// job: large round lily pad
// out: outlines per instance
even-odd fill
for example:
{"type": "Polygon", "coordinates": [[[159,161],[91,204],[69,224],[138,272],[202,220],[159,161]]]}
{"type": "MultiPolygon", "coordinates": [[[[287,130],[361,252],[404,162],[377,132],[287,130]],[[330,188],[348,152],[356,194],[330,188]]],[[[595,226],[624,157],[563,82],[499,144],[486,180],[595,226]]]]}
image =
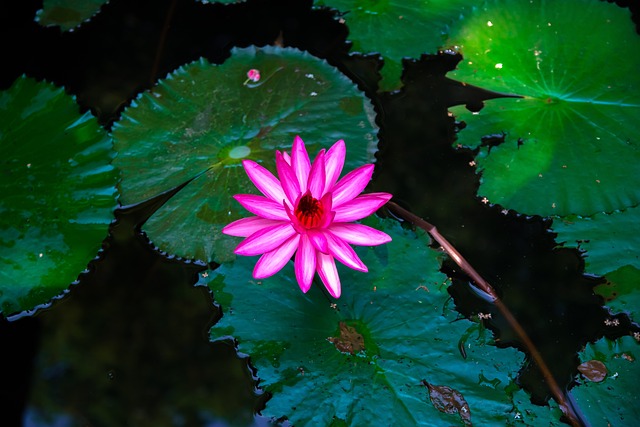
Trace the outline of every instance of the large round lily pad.
{"type": "Polygon", "coordinates": [[[365,223],[389,234],[394,241],[379,247],[359,247],[355,250],[369,269],[369,274],[339,267],[344,292],[338,301],[332,300],[322,290],[322,284],[315,284],[307,294],[300,293],[291,264],[273,277],[257,281],[250,277],[255,259],[240,256],[231,264],[222,266],[200,279],[213,290],[215,300],[223,307],[223,318],[210,330],[213,340],[230,334],[239,340],[239,350],[249,354],[265,389],[274,394],[262,414],[275,417],[287,416],[294,425],[338,425],[360,426],[383,425],[502,425],[515,417],[511,400],[512,380],[522,362],[522,354],[513,349],[500,350],[488,343],[491,334],[476,323],[457,318],[446,289],[446,276],[439,272],[439,253],[429,248],[427,237],[404,229],[394,221],[369,218],[365,223]],[[458,409],[448,413],[439,411],[448,404],[458,409]],[[465,347],[467,358],[462,357],[459,347],[465,347]],[[427,383],[435,390],[430,399],[427,383]]]}
{"type": "Polygon", "coordinates": [[[477,163],[482,176],[478,193],[493,202],[524,213],[544,215],[591,214],[624,209],[640,203],[640,90],[640,41],[627,10],[600,0],[576,0],[560,1],[538,0],[515,2],[504,0],[490,0],[481,8],[458,22],[451,32],[450,45],[458,46],[465,58],[449,77],[491,90],[525,95],[524,99],[492,99],[476,116],[460,106],[451,110],[468,125],[459,135],[457,143],[480,148],[477,163]],[[483,144],[481,138],[489,135],[498,137],[483,144]],[[498,143],[504,135],[504,143],[498,143]]]}
{"type": "Polygon", "coordinates": [[[339,10],[349,29],[349,40],[353,42],[353,50],[362,53],[377,52],[381,54],[385,62],[382,72],[381,88],[385,90],[398,89],[401,85],[402,61],[404,57],[418,58],[423,53],[435,53],[444,46],[449,25],[471,11],[469,0],[387,0],[383,1],[371,0],[364,1],[356,0],[314,0],[316,6],[326,6],[339,10]]]}
{"type": "Polygon", "coordinates": [[[116,175],[110,163],[113,153],[110,139],[90,113],[80,114],[75,100],[53,85],[21,76],[8,91],[0,92],[0,132],[2,167],[0,179],[0,219],[0,309],[5,315],[44,303],[70,285],[96,255],[107,232],[115,204],[115,189],[116,175]]]}
{"type": "Polygon", "coordinates": [[[161,249],[184,257],[223,261],[233,258],[232,250],[237,241],[220,233],[221,227],[246,214],[232,197],[236,193],[257,193],[241,166],[242,159],[253,159],[275,173],[275,149],[289,150],[296,135],[301,135],[312,157],[319,149],[328,147],[339,139],[344,139],[347,146],[346,171],[372,161],[377,142],[370,101],[343,75],[324,61],[296,49],[272,47],[233,49],[231,58],[221,65],[213,65],[203,60],[182,67],[160,82],[152,91],[142,94],[124,113],[122,118],[114,127],[113,136],[118,154],[113,163],[122,171],[121,200],[126,204],[138,202],[199,176],[175,196],[145,224],[144,229],[161,249]],[[252,69],[260,70],[260,81],[247,80],[247,72],[252,69]]]}

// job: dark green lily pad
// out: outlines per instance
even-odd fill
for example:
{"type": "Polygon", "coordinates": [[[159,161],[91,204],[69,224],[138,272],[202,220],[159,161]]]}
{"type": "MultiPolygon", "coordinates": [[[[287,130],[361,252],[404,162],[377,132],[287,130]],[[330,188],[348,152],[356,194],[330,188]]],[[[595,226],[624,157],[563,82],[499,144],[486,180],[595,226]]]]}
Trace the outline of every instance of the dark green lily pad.
{"type": "Polygon", "coordinates": [[[479,148],[483,136],[505,134],[505,142],[497,146],[481,148],[476,160],[482,176],[478,195],[487,197],[490,201],[521,212],[546,216],[575,214],[584,215],[625,209],[640,202],[640,72],[640,41],[627,10],[600,0],[573,0],[558,2],[536,0],[519,2],[492,0],[452,27],[449,44],[457,46],[464,56],[458,70],[449,74],[452,78],[487,89],[524,95],[524,99],[492,99],[476,116],[460,106],[452,109],[457,118],[465,121],[467,126],[459,135],[457,143],[479,148]]]}
{"type": "Polygon", "coordinates": [[[640,355],[640,347],[637,341],[628,336],[613,342],[603,338],[594,344],[589,344],[585,350],[580,356],[581,361],[596,360],[604,363],[608,372],[607,376],[602,382],[595,382],[584,379],[583,384],[573,389],[573,394],[581,409],[594,426],[619,426],[634,425],[640,418],[640,396],[637,391],[640,374],[640,363],[637,359],[640,355]]]}
{"type": "Polygon", "coordinates": [[[587,251],[585,262],[587,271],[594,274],[605,275],[624,266],[632,266],[640,270],[640,234],[630,231],[637,229],[640,222],[640,207],[634,207],[621,212],[617,212],[610,214],[598,214],[591,217],[579,217],[573,216],[555,220],[553,224],[553,230],[559,234],[555,240],[567,246],[575,246],[587,251]]]}
{"type": "Polygon", "coordinates": [[[43,8],[37,12],[36,19],[42,26],[58,26],[64,31],[70,30],[89,20],[100,11],[101,7],[108,3],[109,0],[43,0],[43,8]]]}
{"type": "Polygon", "coordinates": [[[75,100],[53,85],[21,76],[9,90],[0,93],[0,138],[2,150],[0,216],[0,310],[6,315],[44,303],[68,287],[96,255],[106,234],[115,206],[115,190],[116,174],[109,164],[113,155],[111,141],[90,113],[80,114],[75,100]]]}
{"type": "Polygon", "coordinates": [[[468,0],[386,0],[382,1],[370,0],[365,1],[353,0],[315,0],[314,5],[334,8],[345,14],[343,17],[349,29],[349,40],[353,42],[353,50],[362,53],[379,52],[386,62],[381,72],[383,79],[380,84],[382,89],[387,90],[397,89],[401,86],[402,58],[407,57],[417,58],[424,53],[435,53],[442,48],[446,41],[449,25],[470,12],[471,7],[468,0]]]}
{"type": "Polygon", "coordinates": [[[359,426],[382,425],[459,425],[463,419],[459,413],[448,414],[439,411],[429,399],[426,383],[449,387],[460,393],[468,404],[472,422],[478,425],[502,425],[514,418],[511,383],[523,359],[522,354],[513,349],[499,350],[488,342],[489,333],[480,334],[478,324],[463,319],[459,320],[447,293],[445,276],[439,272],[439,253],[429,248],[427,236],[403,229],[395,220],[366,219],[366,224],[382,230],[394,238],[391,243],[378,247],[355,248],[369,270],[369,274],[338,267],[343,291],[339,301],[328,297],[317,282],[306,295],[301,292],[295,280],[292,265],[288,265],[272,278],[256,281],[250,276],[256,259],[240,257],[201,278],[200,283],[209,285],[223,310],[223,317],[211,330],[212,340],[231,334],[239,340],[239,350],[250,355],[265,389],[274,394],[262,414],[275,417],[287,416],[294,425],[342,425],[359,426]],[[462,357],[458,345],[465,347],[467,358],[462,357]]]}
{"type": "Polygon", "coordinates": [[[630,266],[625,266],[606,275],[606,283],[598,286],[593,290],[605,299],[605,305],[611,309],[613,313],[624,312],[629,314],[631,318],[637,321],[640,317],[640,269],[630,266]]]}
{"type": "Polygon", "coordinates": [[[275,150],[289,150],[296,134],[303,138],[312,157],[322,148],[331,146],[337,139],[344,139],[347,145],[346,172],[372,160],[377,147],[376,128],[370,102],[347,78],[324,61],[295,49],[267,47],[263,48],[233,49],[231,58],[219,67],[202,60],[180,68],[158,84],[152,91],[142,94],[124,113],[122,118],[114,127],[113,136],[118,154],[113,163],[122,171],[121,199],[124,204],[138,202],[199,176],[176,195],[145,224],[144,229],[161,249],[184,257],[222,261],[232,259],[235,242],[219,232],[224,225],[247,214],[231,196],[238,193],[258,193],[240,165],[243,158],[253,159],[275,173],[275,150]],[[247,81],[247,71],[258,68],[262,76],[258,82],[247,81]]]}
{"type": "Polygon", "coordinates": [[[552,227],[558,234],[556,240],[565,246],[578,247],[586,251],[585,256],[586,272],[606,277],[607,283],[597,287],[596,291],[604,297],[607,305],[615,312],[624,311],[630,313],[633,318],[638,318],[640,303],[640,235],[630,230],[636,230],[640,221],[640,207],[634,207],[621,212],[617,212],[610,214],[598,214],[591,217],[577,217],[573,216],[555,220],[552,227]]]}

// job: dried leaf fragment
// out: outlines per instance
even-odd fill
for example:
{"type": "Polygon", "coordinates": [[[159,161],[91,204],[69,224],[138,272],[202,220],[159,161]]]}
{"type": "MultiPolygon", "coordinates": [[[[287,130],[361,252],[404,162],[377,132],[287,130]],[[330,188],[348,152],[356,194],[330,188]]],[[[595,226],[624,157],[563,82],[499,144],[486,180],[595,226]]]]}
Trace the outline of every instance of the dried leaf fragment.
{"type": "Polygon", "coordinates": [[[422,382],[428,389],[431,402],[435,408],[441,412],[449,414],[459,414],[459,415],[465,426],[472,427],[470,410],[468,404],[460,392],[447,386],[441,386],[433,385],[424,380],[422,382]]]}
{"type": "Polygon", "coordinates": [[[591,381],[595,382],[599,382],[603,381],[606,377],[608,372],[606,366],[601,361],[595,360],[590,360],[579,365],[578,368],[579,372],[586,378],[591,381]]]}
{"type": "Polygon", "coordinates": [[[338,351],[345,353],[355,354],[365,349],[363,336],[353,327],[349,326],[343,322],[339,322],[339,329],[340,333],[339,337],[330,337],[326,339],[330,342],[333,343],[338,351]]]}

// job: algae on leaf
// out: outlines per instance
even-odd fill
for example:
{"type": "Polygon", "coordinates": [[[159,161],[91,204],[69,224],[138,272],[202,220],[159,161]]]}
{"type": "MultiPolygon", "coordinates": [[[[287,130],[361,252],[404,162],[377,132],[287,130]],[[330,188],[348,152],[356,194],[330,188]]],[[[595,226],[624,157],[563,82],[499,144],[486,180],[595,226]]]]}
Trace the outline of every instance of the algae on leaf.
{"type": "Polygon", "coordinates": [[[343,138],[347,146],[346,170],[370,163],[377,148],[376,127],[370,102],[345,76],[322,60],[295,49],[273,47],[253,48],[233,49],[231,58],[221,65],[214,65],[202,60],[184,66],[168,76],[149,92],[144,93],[124,112],[121,120],[114,125],[113,136],[118,154],[113,163],[122,171],[121,196],[124,204],[139,202],[196,177],[153,216],[143,227],[153,242],[163,250],[183,257],[222,261],[233,259],[234,240],[219,233],[223,226],[244,215],[242,209],[232,196],[239,193],[252,193],[256,191],[242,168],[242,159],[253,159],[275,173],[275,150],[289,150],[296,134],[301,136],[310,152],[315,153],[343,138]],[[257,83],[247,79],[247,71],[258,69],[262,78],[257,83]]]}
{"type": "Polygon", "coordinates": [[[457,47],[464,57],[457,70],[448,76],[490,90],[525,95],[523,99],[501,99],[488,101],[479,113],[473,114],[462,107],[452,108],[454,115],[468,125],[459,134],[457,144],[479,148],[483,136],[505,134],[504,143],[492,148],[481,148],[476,160],[482,176],[478,195],[521,213],[562,216],[570,214],[586,215],[625,209],[640,203],[640,75],[640,40],[627,10],[601,0],[571,0],[559,2],[547,0],[512,2],[505,0],[490,0],[471,14],[460,20],[450,33],[449,45],[457,47]]]}
{"type": "Polygon", "coordinates": [[[0,310],[6,315],[44,303],[67,288],[86,267],[90,260],[95,257],[107,232],[115,204],[115,185],[117,176],[110,163],[113,155],[111,140],[90,113],[79,114],[79,109],[73,98],[51,84],[21,77],[7,90],[0,94],[0,135],[3,170],[0,180],[0,188],[3,196],[0,201],[0,310]]]}
{"type": "Polygon", "coordinates": [[[265,390],[273,394],[262,414],[274,417],[287,417],[295,425],[328,425],[339,420],[351,426],[387,425],[427,425],[460,423],[460,415],[440,412],[430,400],[426,383],[449,387],[461,394],[468,405],[471,421],[483,425],[503,425],[513,417],[510,387],[523,358],[521,353],[511,348],[499,350],[485,340],[468,333],[470,327],[477,329],[477,324],[458,318],[447,293],[445,276],[438,271],[440,254],[428,247],[429,241],[426,235],[403,229],[396,221],[372,217],[363,222],[389,234],[394,239],[383,247],[357,247],[356,251],[369,269],[368,275],[339,266],[344,291],[338,301],[330,299],[316,283],[307,294],[301,294],[291,265],[287,265],[278,276],[261,280],[252,280],[253,261],[243,256],[203,276],[199,282],[212,288],[215,300],[222,305],[223,317],[210,331],[213,340],[232,334],[239,342],[239,350],[250,355],[265,390]],[[464,342],[467,358],[462,357],[458,344],[463,335],[469,338],[464,342]]]}

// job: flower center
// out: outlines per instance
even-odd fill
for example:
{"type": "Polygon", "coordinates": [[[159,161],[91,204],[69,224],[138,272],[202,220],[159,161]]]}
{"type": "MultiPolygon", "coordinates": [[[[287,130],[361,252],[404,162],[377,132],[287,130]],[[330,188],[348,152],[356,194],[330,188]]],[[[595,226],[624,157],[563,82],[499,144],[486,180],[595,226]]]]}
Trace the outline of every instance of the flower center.
{"type": "Polygon", "coordinates": [[[319,225],[322,219],[324,211],[323,207],[319,200],[315,199],[311,195],[309,191],[301,197],[295,210],[295,215],[303,226],[308,229],[316,227],[319,225]]]}

